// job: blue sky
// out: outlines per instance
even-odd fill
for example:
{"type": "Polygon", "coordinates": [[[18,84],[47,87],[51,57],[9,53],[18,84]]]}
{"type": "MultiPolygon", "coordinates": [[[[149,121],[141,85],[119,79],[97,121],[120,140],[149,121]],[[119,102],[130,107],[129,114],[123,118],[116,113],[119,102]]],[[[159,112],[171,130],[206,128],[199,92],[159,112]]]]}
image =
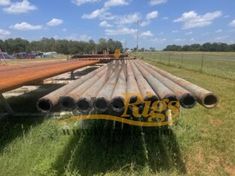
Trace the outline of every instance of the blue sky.
{"type": "Polygon", "coordinates": [[[126,47],[136,47],[137,30],[139,35],[139,47],[146,47],[144,48],[154,47],[160,49],[169,44],[185,44],[211,42],[220,42],[235,43],[235,0],[17,0],[0,0],[0,39],[20,37],[30,40],[37,40],[43,37],[53,37],[59,39],[84,40],[94,39],[96,41],[100,38],[111,38],[121,40],[126,47]]]}

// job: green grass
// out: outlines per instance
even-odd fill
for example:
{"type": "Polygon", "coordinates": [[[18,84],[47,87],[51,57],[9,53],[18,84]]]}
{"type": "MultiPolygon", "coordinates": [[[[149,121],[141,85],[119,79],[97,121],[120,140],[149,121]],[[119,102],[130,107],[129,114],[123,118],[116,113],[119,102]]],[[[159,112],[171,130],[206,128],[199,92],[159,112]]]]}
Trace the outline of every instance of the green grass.
{"type": "Polygon", "coordinates": [[[234,72],[235,64],[235,53],[231,53],[211,52],[212,53],[206,52],[154,52],[150,53],[136,53],[134,54],[138,56],[152,61],[167,65],[175,66],[181,68],[198,71],[208,74],[230,79],[235,80],[235,70],[234,72]]]}
{"type": "MultiPolygon", "coordinates": [[[[230,79],[225,79],[212,76],[208,74],[160,64],[152,60],[146,60],[155,65],[212,91],[220,97],[220,102],[217,108],[209,110],[197,105],[194,109],[186,110],[182,110],[178,124],[169,129],[164,131],[157,128],[147,128],[131,127],[125,124],[122,131],[120,124],[116,123],[116,130],[113,130],[113,123],[104,121],[91,121],[77,126],[78,132],[76,135],[64,135],[60,126],[56,121],[43,116],[35,118],[24,116],[1,120],[0,139],[0,174],[5,176],[12,175],[99,175],[166,175],[230,175],[234,174],[235,164],[235,125],[234,121],[235,103],[235,82],[230,79]],[[80,128],[89,126],[87,130],[80,128]]],[[[10,100],[10,103],[18,102],[14,104],[15,110],[21,110],[22,104],[27,102],[28,108],[32,111],[35,101],[35,92],[25,97],[19,97],[10,100]]],[[[41,95],[47,93],[42,91],[41,95]]]]}

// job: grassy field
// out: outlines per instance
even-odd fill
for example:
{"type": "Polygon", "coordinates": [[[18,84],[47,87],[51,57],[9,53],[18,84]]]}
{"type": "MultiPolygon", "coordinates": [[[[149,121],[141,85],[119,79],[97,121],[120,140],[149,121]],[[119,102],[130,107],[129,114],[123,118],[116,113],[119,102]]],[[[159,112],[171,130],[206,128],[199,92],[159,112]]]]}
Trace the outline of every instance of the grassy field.
{"type": "Polygon", "coordinates": [[[18,64],[22,65],[27,64],[36,63],[47,62],[52,61],[63,60],[67,60],[68,56],[64,55],[58,55],[57,57],[51,58],[43,58],[27,59],[8,59],[0,62],[0,64],[6,64],[13,65],[18,64]]]}
{"type": "Polygon", "coordinates": [[[207,52],[154,52],[152,53],[138,53],[135,55],[142,57],[143,57],[151,61],[152,60],[165,65],[174,66],[179,68],[183,68],[187,69],[201,72],[212,75],[230,79],[235,80],[235,70],[234,72],[235,64],[235,53],[233,52],[226,52],[228,53],[220,52],[215,52],[211,53],[207,52]]]}
{"type": "MultiPolygon", "coordinates": [[[[74,135],[63,134],[61,125],[46,116],[33,117],[29,115],[25,115],[21,117],[9,118],[0,121],[0,175],[8,176],[19,175],[64,175],[68,176],[83,175],[160,175],[164,176],[173,175],[235,175],[235,125],[234,121],[235,113],[235,81],[218,77],[206,73],[160,64],[153,56],[146,61],[210,90],[217,94],[220,99],[220,102],[217,108],[209,110],[197,105],[194,109],[188,110],[182,110],[178,124],[167,130],[156,128],[147,128],[131,127],[124,124],[123,131],[120,124],[115,125],[115,130],[113,130],[113,123],[104,121],[94,121],[86,122],[77,125],[78,132],[74,135]]],[[[9,99],[10,104],[19,112],[36,112],[35,105],[35,101],[39,98],[55,88],[49,86],[39,92],[35,91],[19,97],[9,99]]],[[[235,75],[235,67],[233,67],[232,75],[235,75]]]]}

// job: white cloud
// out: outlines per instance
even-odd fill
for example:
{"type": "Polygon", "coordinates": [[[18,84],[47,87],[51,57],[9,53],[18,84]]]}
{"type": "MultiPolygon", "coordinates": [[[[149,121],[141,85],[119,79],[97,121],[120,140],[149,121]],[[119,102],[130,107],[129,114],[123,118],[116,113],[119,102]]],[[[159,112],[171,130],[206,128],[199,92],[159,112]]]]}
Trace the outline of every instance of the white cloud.
{"type": "Polygon", "coordinates": [[[4,8],[4,11],[11,14],[15,14],[26,13],[30,11],[36,10],[37,8],[37,7],[33,5],[27,0],[23,0],[23,1],[12,3],[11,4],[9,7],[4,8]]]}
{"type": "Polygon", "coordinates": [[[5,6],[10,5],[11,1],[10,3],[10,0],[0,0],[0,6],[5,6]]]}
{"type": "Polygon", "coordinates": [[[102,23],[101,21],[99,25],[102,27],[108,28],[113,26],[106,21],[102,21],[102,23]]]}
{"type": "Polygon", "coordinates": [[[162,4],[167,2],[167,0],[150,0],[150,4],[153,5],[157,5],[162,4]]]}
{"type": "Polygon", "coordinates": [[[136,34],[137,30],[138,29],[129,28],[123,27],[125,28],[111,29],[106,29],[105,31],[106,35],[111,35],[109,36],[118,35],[131,35],[136,34]]]}
{"type": "Polygon", "coordinates": [[[141,26],[143,27],[148,25],[152,22],[151,21],[158,17],[158,11],[153,11],[149,13],[148,13],[145,18],[145,20],[140,23],[140,27],[141,26]]]}
{"type": "Polygon", "coordinates": [[[63,22],[63,20],[61,19],[54,18],[48,22],[47,25],[50,26],[57,26],[62,24],[63,22]]]}
{"type": "Polygon", "coordinates": [[[85,34],[83,36],[82,34],[79,38],[80,41],[88,41],[92,39],[92,37],[85,34]]]}
{"type": "Polygon", "coordinates": [[[163,43],[168,40],[165,38],[157,38],[157,37],[151,40],[153,42],[159,43],[163,43]]]}
{"type": "Polygon", "coordinates": [[[142,21],[140,24],[140,26],[144,27],[150,24],[150,21],[142,21]]]}
{"type": "Polygon", "coordinates": [[[7,30],[1,29],[0,30],[0,38],[3,39],[4,39],[11,34],[11,32],[7,30]]]}
{"type": "Polygon", "coordinates": [[[173,21],[175,22],[179,22],[183,23],[183,29],[187,29],[200,27],[204,27],[209,25],[212,24],[213,20],[214,20],[222,15],[222,12],[220,11],[209,12],[203,15],[199,15],[194,11],[191,11],[183,13],[181,17],[173,21]]]}
{"type": "Polygon", "coordinates": [[[98,17],[102,15],[105,11],[105,9],[103,8],[95,10],[89,14],[85,14],[81,17],[84,19],[93,19],[98,17]]]}
{"type": "Polygon", "coordinates": [[[107,8],[114,7],[115,6],[119,6],[128,5],[129,4],[127,0],[109,0],[105,2],[104,7],[107,8]]]}
{"type": "Polygon", "coordinates": [[[151,12],[146,15],[146,19],[148,20],[152,20],[158,17],[158,11],[153,11],[151,12]]]}
{"type": "Polygon", "coordinates": [[[9,27],[16,30],[24,31],[33,30],[38,30],[42,29],[42,26],[40,25],[33,25],[26,22],[20,22],[22,23],[17,23],[14,25],[9,27]]]}
{"type": "Polygon", "coordinates": [[[125,15],[125,16],[116,17],[116,22],[114,23],[119,24],[123,24],[121,25],[126,24],[130,24],[137,23],[141,18],[139,14],[138,13],[134,13],[134,14],[125,15]]]}
{"type": "Polygon", "coordinates": [[[88,3],[95,3],[101,1],[99,0],[72,0],[72,2],[78,6],[88,3]]]}
{"type": "Polygon", "coordinates": [[[235,18],[230,24],[230,26],[235,27],[235,18]]]}
{"type": "Polygon", "coordinates": [[[140,35],[140,36],[145,38],[146,37],[153,37],[154,36],[152,32],[148,30],[149,31],[142,32],[140,35]]]}

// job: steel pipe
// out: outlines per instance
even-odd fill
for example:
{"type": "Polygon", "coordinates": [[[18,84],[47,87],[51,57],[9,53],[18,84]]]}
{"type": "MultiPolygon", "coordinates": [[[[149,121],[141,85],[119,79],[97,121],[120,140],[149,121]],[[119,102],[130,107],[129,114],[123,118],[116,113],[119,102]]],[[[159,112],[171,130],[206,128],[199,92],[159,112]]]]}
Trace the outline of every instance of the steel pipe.
{"type": "Polygon", "coordinates": [[[143,98],[143,99],[147,101],[148,100],[157,100],[159,99],[155,92],[154,91],[146,80],[133,62],[134,61],[130,61],[135,77],[140,91],[143,98]]]}
{"type": "Polygon", "coordinates": [[[144,77],[148,82],[160,99],[169,99],[171,101],[176,101],[177,99],[174,93],[167,87],[161,82],[153,76],[143,67],[139,63],[135,62],[134,62],[137,67],[143,75],[144,77]]]}
{"type": "Polygon", "coordinates": [[[0,80],[0,93],[2,93],[13,89],[18,88],[26,84],[30,84],[29,83],[41,80],[57,75],[81,68],[89,65],[93,65],[99,62],[97,61],[78,61],[76,62],[59,64],[55,66],[45,66],[44,68],[36,69],[31,69],[33,70],[26,72],[28,73],[19,74],[18,70],[14,72],[14,76],[8,77],[1,79],[0,80]]]}
{"type": "Polygon", "coordinates": [[[183,87],[192,93],[196,98],[199,103],[203,106],[207,108],[211,108],[215,107],[218,103],[218,97],[213,93],[212,92],[198,86],[190,82],[178,77],[167,72],[163,70],[146,63],[149,67],[153,69],[162,75],[171,80],[177,84],[183,87]]]}
{"type": "Polygon", "coordinates": [[[127,69],[126,67],[127,73],[127,101],[128,99],[129,103],[133,103],[139,101],[137,102],[143,101],[143,98],[141,94],[138,86],[137,83],[135,76],[133,72],[132,67],[129,61],[127,61],[127,69]]]}
{"type": "Polygon", "coordinates": [[[101,91],[99,92],[97,96],[94,100],[93,105],[96,111],[104,113],[105,112],[107,112],[110,105],[111,100],[113,92],[118,80],[121,69],[121,65],[119,61],[115,61],[112,65],[111,63],[111,69],[115,70],[109,78],[109,79],[105,84],[101,91]]]}
{"type": "Polygon", "coordinates": [[[171,90],[174,92],[177,98],[180,102],[181,106],[185,108],[192,108],[194,107],[196,103],[196,99],[195,98],[192,94],[192,93],[182,87],[169,79],[165,77],[164,77],[153,69],[152,67],[148,67],[145,63],[141,62],[139,62],[144,68],[148,69],[149,73],[153,75],[154,77],[160,81],[171,90]]]}
{"type": "Polygon", "coordinates": [[[95,74],[89,79],[84,82],[79,86],[74,89],[66,95],[60,97],[59,102],[59,103],[62,108],[62,109],[69,110],[75,109],[77,106],[77,104],[76,104],[81,95],[93,85],[102,75],[106,74],[107,70],[107,67],[101,71],[95,74]]]}
{"type": "Polygon", "coordinates": [[[84,76],[83,76],[77,80],[74,81],[62,87],[39,99],[37,103],[37,109],[43,112],[48,112],[52,110],[58,103],[61,96],[64,96],[70,92],[74,89],[82,84],[86,81],[91,78],[96,74],[97,74],[107,67],[107,65],[105,65],[90,73],[84,76]]]}
{"type": "Polygon", "coordinates": [[[78,98],[77,96],[76,99],[76,104],[79,111],[83,113],[87,113],[91,111],[93,108],[93,101],[96,97],[99,92],[105,84],[109,78],[110,74],[112,74],[113,70],[111,70],[111,73],[107,74],[107,72],[106,72],[89,88],[78,98]]]}
{"type": "Polygon", "coordinates": [[[120,72],[118,80],[116,85],[112,96],[112,100],[110,104],[111,110],[116,113],[121,113],[125,110],[126,100],[126,86],[127,88],[126,81],[126,62],[124,61],[122,61],[123,63],[121,72],[120,72]]]}

